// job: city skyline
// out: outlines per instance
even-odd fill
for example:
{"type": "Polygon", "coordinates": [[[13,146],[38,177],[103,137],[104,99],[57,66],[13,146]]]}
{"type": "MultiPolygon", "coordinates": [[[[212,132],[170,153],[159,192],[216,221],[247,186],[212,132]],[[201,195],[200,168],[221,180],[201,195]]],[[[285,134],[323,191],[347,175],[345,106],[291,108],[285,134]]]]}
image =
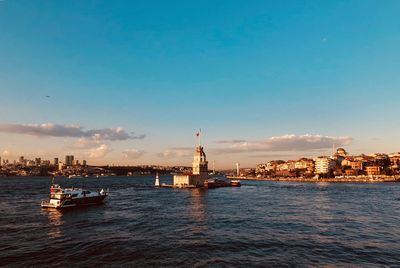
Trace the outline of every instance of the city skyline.
{"type": "Polygon", "coordinates": [[[400,151],[398,140],[399,127],[397,123],[400,79],[396,72],[399,68],[400,25],[396,15],[400,5],[399,1],[335,1],[331,2],[289,1],[282,3],[255,1],[251,3],[226,1],[193,3],[156,1],[143,3],[117,2],[46,1],[28,2],[0,0],[0,59],[0,158],[18,159],[21,155],[49,159],[71,154],[92,164],[153,165],[191,165],[198,128],[202,129],[202,143],[210,163],[215,161],[218,169],[234,168],[237,161],[246,168],[273,159],[292,159],[330,154],[333,145],[345,147],[351,154],[400,151]]]}

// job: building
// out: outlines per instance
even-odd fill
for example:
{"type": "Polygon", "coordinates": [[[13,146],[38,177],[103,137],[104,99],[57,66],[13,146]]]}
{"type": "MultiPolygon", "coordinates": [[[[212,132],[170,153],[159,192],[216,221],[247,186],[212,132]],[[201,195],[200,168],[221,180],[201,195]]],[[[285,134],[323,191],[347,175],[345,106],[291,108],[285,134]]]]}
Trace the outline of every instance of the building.
{"type": "Polygon", "coordinates": [[[375,164],[373,165],[384,167],[382,168],[391,166],[391,162],[389,156],[386,154],[378,153],[374,153],[376,154],[372,154],[373,160],[371,161],[375,164]]]}
{"type": "Polygon", "coordinates": [[[35,164],[36,166],[40,166],[41,164],[41,158],[35,158],[35,164]]]}
{"type": "Polygon", "coordinates": [[[355,169],[346,169],[345,171],[345,175],[348,176],[358,176],[359,174],[359,170],[355,169]]]}
{"type": "Polygon", "coordinates": [[[20,156],[19,158],[19,162],[20,164],[24,164],[25,160],[24,162],[24,156],[20,156]]]}
{"type": "Polygon", "coordinates": [[[53,162],[54,166],[58,166],[59,162],[59,159],[58,158],[54,158],[53,162]]]}
{"type": "Polygon", "coordinates": [[[88,161],[84,160],[82,161],[82,165],[86,167],[87,166],[87,162],[88,161]]]}
{"type": "Polygon", "coordinates": [[[390,155],[389,156],[391,163],[391,167],[392,171],[396,172],[397,174],[400,168],[400,153],[394,153],[390,155]]]}
{"type": "Polygon", "coordinates": [[[285,162],[281,164],[279,164],[277,165],[276,170],[277,171],[289,171],[289,165],[285,162]]]}
{"type": "Polygon", "coordinates": [[[274,172],[278,169],[278,166],[284,163],[285,163],[285,161],[279,160],[272,160],[274,161],[270,161],[265,164],[261,164],[257,165],[257,168],[256,173],[274,172]]]}
{"type": "Polygon", "coordinates": [[[295,170],[296,162],[295,160],[288,160],[286,163],[289,171],[293,171],[295,170]]]}
{"type": "Polygon", "coordinates": [[[74,166],[79,166],[79,160],[74,160],[73,163],[74,166]]]}
{"type": "Polygon", "coordinates": [[[338,148],[336,152],[336,156],[339,156],[345,158],[347,155],[347,153],[345,149],[343,148],[338,148]]]}
{"type": "Polygon", "coordinates": [[[327,174],[334,170],[336,165],[336,162],[332,159],[330,157],[320,156],[321,157],[314,158],[315,172],[315,174],[327,174]]]}
{"type": "Polygon", "coordinates": [[[296,161],[295,165],[295,169],[302,170],[306,169],[309,170],[313,170],[314,166],[314,163],[312,159],[302,158],[297,161],[296,161]]]}
{"type": "Polygon", "coordinates": [[[362,170],[363,168],[363,162],[361,161],[352,161],[351,160],[350,165],[353,170],[362,170]]]}
{"type": "Polygon", "coordinates": [[[371,176],[376,175],[381,175],[381,167],[379,166],[370,166],[366,167],[366,169],[367,175],[371,176]]]}
{"type": "Polygon", "coordinates": [[[58,164],[58,170],[60,171],[64,169],[65,165],[64,163],[60,162],[58,164]]]}
{"type": "Polygon", "coordinates": [[[343,159],[341,163],[340,163],[343,168],[346,167],[351,167],[351,162],[355,160],[353,159],[355,158],[347,156],[345,159],[343,159]]]}
{"type": "Polygon", "coordinates": [[[41,162],[41,166],[50,166],[51,163],[50,160],[42,160],[41,162]]]}
{"type": "Polygon", "coordinates": [[[175,175],[173,181],[173,185],[181,187],[193,186],[200,187],[204,185],[204,181],[208,178],[208,162],[206,159],[206,155],[202,146],[200,145],[196,148],[192,165],[192,173],[179,175],[175,175]]]}
{"type": "Polygon", "coordinates": [[[67,166],[71,166],[73,165],[74,157],[73,155],[66,155],[65,158],[65,165],[67,166]]]}

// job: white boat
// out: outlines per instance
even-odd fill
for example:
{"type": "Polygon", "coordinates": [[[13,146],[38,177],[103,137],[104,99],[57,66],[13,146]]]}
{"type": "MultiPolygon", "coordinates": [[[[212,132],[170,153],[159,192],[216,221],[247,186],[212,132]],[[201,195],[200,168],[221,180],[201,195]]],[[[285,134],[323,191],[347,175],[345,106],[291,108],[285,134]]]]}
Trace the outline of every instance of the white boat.
{"type": "Polygon", "coordinates": [[[232,187],[240,187],[241,185],[241,181],[239,180],[231,180],[230,184],[231,184],[232,187]]]}
{"type": "Polygon", "coordinates": [[[42,201],[41,206],[43,208],[53,208],[60,209],[70,207],[83,206],[90,205],[101,204],[108,195],[108,190],[107,192],[103,190],[97,192],[93,192],[79,188],[61,188],[58,184],[53,184],[50,188],[50,196],[49,200],[42,201]]]}
{"type": "Polygon", "coordinates": [[[68,178],[71,179],[84,178],[82,176],[73,174],[71,176],[70,174],[68,178]]]}

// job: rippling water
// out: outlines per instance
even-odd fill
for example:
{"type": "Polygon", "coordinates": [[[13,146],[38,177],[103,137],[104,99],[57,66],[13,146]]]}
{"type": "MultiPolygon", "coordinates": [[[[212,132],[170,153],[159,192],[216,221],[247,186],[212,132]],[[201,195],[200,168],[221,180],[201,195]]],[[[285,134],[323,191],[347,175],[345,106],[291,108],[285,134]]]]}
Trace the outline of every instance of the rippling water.
{"type": "MultiPolygon", "coordinates": [[[[220,267],[246,267],[280,265],[295,266],[324,266],[338,265],[371,266],[400,265],[400,184],[318,184],[271,182],[243,182],[242,188],[224,188],[205,190],[159,189],[152,187],[154,180],[149,177],[130,178],[126,177],[115,178],[59,180],[62,186],[84,187],[91,190],[109,188],[111,193],[104,205],[64,211],[44,210],[40,209],[40,201],[47,197],[50,184],[50,178],[0,178],[0,265],[17,266],[108,266],[141,267],[145,266],[220,267]]],[[[161,182],[169,182],[172,178],[162,178],[161,182]]]]}

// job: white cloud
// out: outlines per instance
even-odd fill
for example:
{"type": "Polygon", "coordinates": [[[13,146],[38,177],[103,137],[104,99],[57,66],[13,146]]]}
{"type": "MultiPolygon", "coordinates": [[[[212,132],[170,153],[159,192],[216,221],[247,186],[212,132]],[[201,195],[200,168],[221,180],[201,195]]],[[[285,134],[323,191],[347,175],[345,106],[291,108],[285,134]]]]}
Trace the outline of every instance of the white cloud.
{"type": "Polygon", "coordinates": [[[79,138],[79,139],[71,141],[66,140],[66,142],[70,143],[69,147],[75,149],[89,149],[97,146],[102,143],[100,142],[102,141],[91,139],[83,138],[79,138]]]}
{"type": "Polygon", "coordinates": [[[98,147],[92,148],[84,152],[84,155],[89,158],[102,158],[107,154],[112,151],[108,145],[106,144],[100,144],[98,147]]]}
{"type": "Polygon", "coordinates": [[[234,141],[218,141],[221,143],[230,144],[229,147],[215,149],[215,153],[220,154],[251,152],[268,152],[291,151],[305,151],[323,149],[330,148],[333,144],[340,146],[349,145],[353,140],[350,136],[338,137],[305,134],[307,135],[299,135],[290,134],[281,136],[273,137],[259,141],[245,141],[238,143],[234,141]]]}
{"type": "Polygon", "coordinates": [[[178,147],[176,148],[172,148],[168,149],[161,153],[158,153],[157,156],[163,158],[180,158],[192,156],[194,152],[194,150],[193,148],[183,147],[178,147]]]}
{"type": "Polygon", "coordinates": [[[124,150],[122,153],[125,158],[134,159],[140,158],[140,157],[146,153],[146,152],[142,150],[132,149],[126,149],[128,150],[124,150]]]}
{"type": "Polygon", "coordinates": [[[239,143],[243,143],[247,141],[243,140],[218,140],[220,141],[216,141],[216,143],[223,144],[230,144],[239,143]]]}
{"type": "Polygon", "coordinates": [[[82,126],[76,125],[64,125],[49,123],[45,123],[43,124],[0,124],[0,132],[20,134],[29,135],[40,137],[66,137],[85,138],[89,138],[97,140],[109,140],[113,141],[117,140],[140,139],[146,138],[144,134],[139,135],[135,135],[133,132],[131,133],[126,132],[123,128],[114,128],[92,129],[85,130],[82,126]]]}

